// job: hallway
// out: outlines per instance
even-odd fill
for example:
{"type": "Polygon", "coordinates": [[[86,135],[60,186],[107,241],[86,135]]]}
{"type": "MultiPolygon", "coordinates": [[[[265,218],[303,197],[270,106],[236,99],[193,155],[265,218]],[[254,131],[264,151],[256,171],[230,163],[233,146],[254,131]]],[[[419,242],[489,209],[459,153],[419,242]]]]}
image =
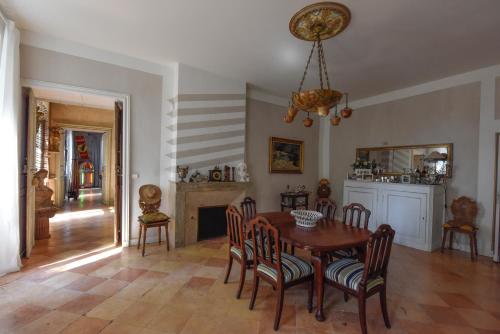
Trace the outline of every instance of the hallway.
{"type": "Polygon", "coordinates": [[[44,240],[37,240],[31,256],[43,257],[61,259],[76,256],[107,247],[112,246],[114,241],[114,208],[102,205],[102,196],[101,189],[94,188],[92,189],[81,189],[78,200],[66,201],[64,206],[54,217],[50,219],[50,228],[51,238],[44,240]]]}

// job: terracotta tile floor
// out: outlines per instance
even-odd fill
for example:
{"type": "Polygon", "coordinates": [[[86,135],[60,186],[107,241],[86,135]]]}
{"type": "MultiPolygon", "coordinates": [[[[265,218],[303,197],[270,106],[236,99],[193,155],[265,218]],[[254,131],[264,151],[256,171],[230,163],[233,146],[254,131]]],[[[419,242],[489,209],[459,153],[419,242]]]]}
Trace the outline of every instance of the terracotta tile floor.
{"type": "MultiPolygon", "coordinates": [[[[260,288],[254,311],[248,311],[251,281],[250,271],[241,300],[235,299],[239,268],[234,266],[228,285],[222,284],[227,253],[227,245],[224,239],[211,240],[167,253],[164,246],[148,245],[147,256],[143,259],[136,248],[115,248],[109,244],[112,229],[105,239],[98,231],[107,231],[112,216],[108,209],[103,215],[75,219],[79,233],[65,227],[53,230],[53,238],[45,245],[38,245],[32,258],[26,261],[22,271],[0,278],[0,333],[238,333],[273,333],[272,326],[275,299],[272,289],[265,285],[260,288]],[[96,248],[88,247],[79,234],[91,235],[96,248]]],[[[367,306],[369,333],[475,333],[500,333],[500,267],[484,257],[472,263],[465,253],[427,253],[394,245],[389,271],[388,300],[392,330],[385,329],[376,295],[370,299],[367,306]]],[[[280,333],[359,333],[359,327],[356,300],[351,298],[346,304],[340,292],[327,287],[326,300],[327,321],[320,323],[306,311],[306,287],[296,287],[285,292],[285,304],[280,329],[280,333]]]]}

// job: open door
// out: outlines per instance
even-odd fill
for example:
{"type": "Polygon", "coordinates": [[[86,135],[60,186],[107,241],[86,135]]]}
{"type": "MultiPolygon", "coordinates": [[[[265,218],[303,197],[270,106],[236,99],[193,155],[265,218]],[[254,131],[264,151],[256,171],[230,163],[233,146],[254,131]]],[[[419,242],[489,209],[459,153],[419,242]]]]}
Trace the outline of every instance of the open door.
{"type": "Polygon", "coordinates": [[[115,104],[115,144],[116,148],[115,171],[115,178],[116,176],[115,185],[114,203],[115,219],[115,230],[114,239],[116,245],[120,244],[122,239],[121,231],[122,215],[122,186],[123,182],[122,165],[122,150],[123,146],[122,139],[122,132],[123,128],[122,124],[123,116],[123,106],[122,102],[118,101],[115,104]]]}
{"type": "Polygon", "coordinates": [[[26,160],[24,170],[26,177],[26,225],[25,256],[29,257],[32,249],[35,243],[35,188],[32,183],[34,175],[37,171],[35,164],[36,137],[37,115],[36,102],[32,89],[29,90],[28,104],[27,125],[26,160]]]}

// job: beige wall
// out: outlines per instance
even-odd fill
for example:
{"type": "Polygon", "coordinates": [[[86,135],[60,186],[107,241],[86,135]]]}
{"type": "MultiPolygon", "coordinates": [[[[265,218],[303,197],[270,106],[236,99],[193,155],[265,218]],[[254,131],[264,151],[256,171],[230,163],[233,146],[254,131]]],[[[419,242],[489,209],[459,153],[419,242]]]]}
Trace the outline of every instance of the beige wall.
{"type": "Polygon", "coordinates": [[[310,128],[305,128],[302,124],[301,114],[292,124],[284,123],[283,118],[287,108],[251,99],[247,99],[246,132],[246,159],[259,211],[280,210],[280,192],[286,191],[286,185],[293,187],[298,184],[303,184],[312,192],[310,200],[314,199],[318,181],[318,121],[310,128]],[[268,151],[269,139],[273,136],[299,140],[304,140],[304,174],[270,174],[268,167],[268,151]]]}
{"type": "Polygon", "coordinates": [[[495,81],[495,119],[500,119],[500,77],[497,77],[495,81]]]}
{"type": "Polygon", "coordinates": [[[162,80],[161,76],[73,56],[43,49],[22,45],[20,49],[21,67],[21,77],[25,79],[31,79],[115,92],[130,95],[131,106],[130,123],[130,172],[139,174],[139,179],[130,179],[130,201],[131,239],[136,239],[138,232],[136,218],[140,213],[138,202],[138,190],[140,185],[148,183],[159,184],[161,112],[162,108],[162,80]]]}
{"type": "Polygon", "coordinates": [[[351,170],[350,164],[354,161],[356,148],[360,147],[444,143],[453,142],[453,177],[448,188],[448,202],[460,195],[476,198],[479,132],[480,98],[480,83],[473,83],[465,85],[358,109],[353,114],[352,118],[343,122],[340,126],[332,129],[331,136],[332,153],[331,158],[331,176],[333,184],[335,200],[342,204],[343,181],[346,177],[346,173],[351,170]]]}

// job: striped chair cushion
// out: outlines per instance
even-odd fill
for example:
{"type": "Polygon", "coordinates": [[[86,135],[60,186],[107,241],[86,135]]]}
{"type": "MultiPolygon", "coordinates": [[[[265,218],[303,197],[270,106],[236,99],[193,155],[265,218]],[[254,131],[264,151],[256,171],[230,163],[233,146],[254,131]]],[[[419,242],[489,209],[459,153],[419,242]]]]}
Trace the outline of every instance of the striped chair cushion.
{"type": "MultiPolygon", "coordinates": [[[[252,240],[245,240],[244,245],[245,243],[245,248],[247,260],[249,261],[253,260],[253,247],[252,240]]],[[[234,246],[232,246],[231,249],[231,253],[232,253],[238,257],[240,260],[243,257],[241,249],[234,246]]]]}
{"type": "Polygon", "coordinates": [[[347,249],[343,249],[332,252],[331,255],[335,257],[340,259],[343,258],[357,258],[358,254],[358,252],[356,248],[349,248],[347,249]]]}
{"type": "MultiPolygon", "coordinates": [[[[285,283],[291,282],[306,276],[313,274],[314,271],[312,265],[306,261],[298,257],[285,253],[281,253],[282,270],[284,275],[285,283]]],[[[257,267],[257,271],[261,272],[270,277],[277,282],[278,277],[276,270],[264,264],[259,264],[257,267]]]]}
{"type": "MultiPolygon", "coordinates": [[[[346,258],[334,261],[327,266],[325,273],[325,278],[329,280],[337,283],[347,287],[353,290],[357,291],[360,281],[361,281],[364,269],[364,264],[356,260],[352,259],[346,258]]],[[[377,278],[370,280],[367,285],[366,291],[368,291],[375,287],[384,283],[384,279],[381,277],[377,277],[377,278]]]]}

